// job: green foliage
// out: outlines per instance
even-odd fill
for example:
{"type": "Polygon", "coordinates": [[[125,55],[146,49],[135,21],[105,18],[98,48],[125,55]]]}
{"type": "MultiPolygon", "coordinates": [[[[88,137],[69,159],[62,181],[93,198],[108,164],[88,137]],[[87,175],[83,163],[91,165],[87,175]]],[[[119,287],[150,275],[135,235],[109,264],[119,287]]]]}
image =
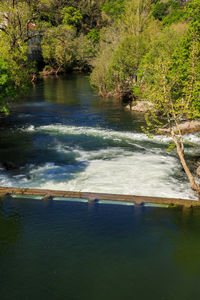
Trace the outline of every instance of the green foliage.
{"type": "Polygon", "coordinates": [[[62,11],[63,17],[63,19],[62,23],[70,27],[77,27],[79,26],[81,21],[83,17],[80,10],[73,7],[64,7],[62,11]]]}
{"type": "Polygon", "coordinates": [[[156,19],[160,20],[165,25],[171,25],[171,24],[179,22],[184,19],[185,14],[181,4],[180,3],[180,2],[172,0],[167,1],[169,2],[165,2],[157,1],[152,10],[152,14],[155,18],[156,19]]]}
{"type": "Polygon", "coordinates": [[[151,18],[152,0],[129,0],[131,1],[126,1],[125,11],[123,17],[121,21],[121,25],[126,33],[138,36],[148,27],[149,22],[151,22],[152,16],[151,18]]]}
{"type": "Polygon", "coordinates": [[[8,63],[5,59],[1,58],[0,59],[0,112],[8,113],[7,99],[10,97],[14,97],[15,95],[15,88],[13,83],[14,83],[11,77],[11,76],[8,63]]]}
{"type": "Polygon", "coordinates": [[[179,21],[184,20],[184,15],[185,17],[184,11],[181,9],[176,9],[172,10],[166,17],[164,17],[162,21],[163,25],[172,25],[170,24],[181,22],[179,21]]]}
{"type": "Polygon", "coordinates": [[[179,1],[175,1],[171,0],[169,2],[168,0],[169,6],[168,12],[167,16],[164,17],[162,21],[163,25],[170,25],[174,23],[183,22],[185,18],[185,12],[183,8],[183,7],[179,1]]]}
{"type": "Polygon", "coordinates": [[[29,77],[30,79],[30,68],[32,73],[34,72],[33,68],[33,64],[27,66],[27,60],[26,56],[21,55],[17,55],[18,53],[14,52],[10,54],[8,58],[4,52],[4,56],[0,56],[0,111],[7,114],[9,111],[9,102],[21,94],[25,93],[28,89],[30,82],[29,77]]]}
{"type": "Polygon", "coordinates": [[[170,141],[169,143],[168,141],[168,145],[167,152],[171,152],[170,151],[175,149],[175,147],[176,147],[174,143],[170,141]]]}
{"type": "Polygon", "coordinates": [[[157,21],[152,20],[150,14],[150,9],[151,5],[149,0],[131,0],[126,3],[126,10],[121,19],[103,32],[101,33],[100,46],[100,51],[98,56],[94,63],[94,69],[91,75],[91,81],[99,90],[101,94],[114,95],[122,97],[132,94],[134,97],[138,97],[139,91],[139,87],[135,89],[137,80],[137,73],[138,67],[143,56],[146,52],[152,40],[158,31],[158,26],[157,21]]]}
{"type": "Polygon", "coordinates": [[[100,38],[100,33],[97,29],[93,29],[85,36],[94,43],[98,43],[100,38]]]}
{"type": "Polygon", "coordinates": [[[167,13],[169,6],[169,2],[166,3],[158,1],[155,5],[152,11],[152,15],[153,15],[155,19],[162,20],[164,16],[165,17],[167,14],[167,13]]]}
{"type": "Polygon", "coordinates": [[[90,40],[88,40],[87,36],[85,36],[82,34],[74,40],[75,50],[75,54],[74,69],[78,69],[82,71],[88,71],[91,69],[92,61],[96,53],[96,50],[94,46],[93,47],[93,42],[90,40]]]}
{"type": "Polygon", "coordinates": [[[0,4],[0,74],[0,110],[6,113],[8,112],[8,101],[9,101],[26,91],[27,91],[30,81],[31,74],[35,73],[34,63],[30,63],[27,58],[28,48],[28,41],[33,37],[33,32],[29,29],[29,25],[32,19],[32,13],[29,6],[24,2],[17,2],[19,3],[12,2],[12,6],[10,1],[5,1],[0,4]]]}
{"type": "Polygon", "coordinates": [[[107,72],[107,81],[109,90],[116,90],[117,87],[119,93],[126,91],[131,88],[134,84],[136,80],[135,76],[142,53],[144,49],[142,43],[135,37],[131,36],[127,36],[119,43],[117,48],[114,54],[111,62],[107,72]]]}
{"type": "Polygon", "coordinates": [[[41,32],[42,38],[42,52],[45,64],[49,65],[50,69],[58,72],[63,71],[67,71],[75,69],[87,70],[91,68],[92,60],[97,52],[98,44],[100,37],[100,29],[102,26],[102,19],[100,7],[103,0],[96,1],[74,0],[69,1],[61,0],[34,0],[33,10],[36,16],[37,14],[37,29],[41,32]]]}
{"type": "Polygon", "coordinates": [[[198,36],[192,31],[188,31],[187,35],[184,38],[179,48],[176,49],[173,58],[173,67],[175,71],[176,69],[180,70],[179,73],[178,92],[174,95],[178,95],[182,99],[187,99],[187,105],[188,109],[187,118],[191,119],[196,117],[200,111],[200,76],[199,72],[200,66],[200,40],[198,36]]]}
{"type": "Polygon", "coordinates": [[[190,0],[185,8],[185,13],[186,17],[190,20],[190,26],[192,30],[197,34],[195,35],[199,35],[200,29],[200,1],[198,0],[190,0]]]}
{"type": "MultiPolygon", "coordinates": [[[[151,105],[146,115],[147,131],[160,132],[160,128],[164,127],[168,127],[168,132],[172,137],[181,163],[190,183],[191,188],[200,195],[200,188],[194,177],[188,167],[184,157],[184,146],[183,133],[181,127],[181,122],[200,118],[200,77],[199,73],[200,65],[200,36],[194,25],[199,25],[198,18],[192,15],[186,31],[175,30],[177,26],[170,27],[163,30],[161,35],[153,42],[149,51],[145,56],[140,67],[140,82],[143,87],[144,95],[149,101],[151,105]]],[[[192,7],[193,13],[196,8],[192,7]]],[[[189,2],[189,10],[191,9],[189,2]]]]}
{"type": "Polygon", "coordinates": [[[132,93],[136,99],[139,98],[141,98],[142,94],[141,87],[137,85],[136,85],[132,87],[132,93]]]}
{"type": "Polygon", "coordinates": [[[50,68],[50,70],[54,70],[56,72],[70,71],[74,69],[86,70],[90,69],[92,60],[96,52],[95,48],[93,45],[92,41],[88,40],[88,38],[82,34],[76,37],[76,32],[68,26],[61,25],[59,26],[50,28],[45,34],[42,41],[42,51],[45,62],[50,68]]]}
{"type": "Polygon", "coordinates": [[[125,0],[115,0],[117,1],[111,0],[107,0],[103,3],[102,7],[102,11],[107,15],[114,19],[120,18],[124,11],[125,7],[125,0]]]}
{"type": "Polygon", "coordinates": [[[144,90],[144,97],[150,100],[153,105],[151,110],[146,117],[147,124],[150,128],[152,125],[155,129],[161,127],[162,123],[167,119],[167,122],[170,122],[171,118],[172,111],[174,107],[172,96],[172,91],[176,83],[176,79],[175,75],[171,71],[171,60],[175,47],[179,41],[179,36],[172,30],[167,29],[153,42],[149,51],[144,57],[142,61],[138,72],[141,84],[143,84],[144,90]],[[158,117],[157,111],[159,111],[159,115],[158,117]]]}
{"type": "Polygon", "coordinates": [[[48,30],[43,37],[42,44],[41,43],[42,49],[42,53],[46,64],[50,66],[54,69],[59,70],[62,68],[69,70],[71,69],[74,61],[74,53],[75,49],[74,48],[73,39],[75,35],[74,31],[72,30],[67,26],[62,25],[57,27],[53,27],[48,30]]]}
{"type": "MultiPolygon", "coordinates": [[[[128,93],[137,98],[141,98],[141,89],[147,91],[150,85],[154,86],[154,90],[158,89],[159,95],[161,86],[153,84],[160,79],[159,75],[166,70],[167,89],[174,79],[175,84],[170,89],[169,95],[178,102],[182,98],[186,97],[186,93],[189,89],[187,84],[192,76],[190,59],[192,54],[198,57],[200,22],[200,0],[191,0],[184,4],[180,1],[171,0],[167,2],[150,0],[105,0],[92,1],[82,0],[47,0],[17,1],[13,7],[11,0],[0,3],[0,24],[4,24],[1,29],[0,56],[8,60],[9,66],[14,65],[13,70],[17,70],[13,76],[15,84],[20,81],[18,74],[24,79],[24,75],[18,71],[22,69],[28,78],[34,71],[27,61],[28,41],[37,33],[42,36],[42,52],[44,61],[49,68],[58,71],[67,71],[75,69],[88,70],[92,68],[91,81],[98,89],[100,93],[112,95],[121,95],[128,93]],[[182,20],[186,20],[190,24],[187,36],[179,45],[179,41],[186,31],[183,27],[182,20]],[[29,30],[29,22],[37,24],[37,31],[29,30]],[[140,81],[136,81],[139,75],[140,81]],[[178,72],[173,72],[176,68],[178,72]]],[[[194,89],[191,103],[195,108],[199,108],[198,93],[198,81],[196,76],[194,89]]]]}
{"type": "Polygon", "coordinates": [[[176,32],[172,29],[166,29],[158,39],[153,43],[151,48],[144,58],[140,66],[140,78],[142,85],[143,83],[145,97],[152,103],[152,110],[149,111],[147,117],[147,125],[155,130],[160,127],[168,125],[170,127],[176,126],[178,132],[179,124],[184,120],[189,120],[200,117],[199,109],[200,95],[200,78],[199,74],[200,62],[200,44],[197,38],[188,31],[187,34],[182,33],[182,35],[176,32]]]}
{"type": "Polygon", "coordinates": [[[115,50],[119,41],[120,36],[117,34],[119,31],[117,26],[112,26],[110,27],[105,29],[101,31],[100,48],[98,52],[96,53],[98,53],[93,62],[93,66],[94,68],[92,72],[90,77],[91,79],[91,84],[96,88],[97,88],[100,95],[108,95],[107,73],[115,50]]]}
{"type": "Polygon", "coordinates": [[[32,18],[31,10],[27,4],[23,2],[19,2],[17,5],[11,6],[8,2],[4,2],[0,4],[0,17],[1,31],[7,38],[7,39],[6,43],[9,44],[10,48],[21,48],[24,46],[23,42],[30,38],[32,33],[31,32],[28,28],[28,24],[31,22],[32,18]]]}

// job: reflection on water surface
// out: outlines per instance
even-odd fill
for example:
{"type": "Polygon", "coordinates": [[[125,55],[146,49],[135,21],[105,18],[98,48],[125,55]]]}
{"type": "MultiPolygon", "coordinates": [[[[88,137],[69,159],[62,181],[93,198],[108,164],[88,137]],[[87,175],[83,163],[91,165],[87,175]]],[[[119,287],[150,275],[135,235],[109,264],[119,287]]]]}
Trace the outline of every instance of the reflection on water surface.
{"type": "Polygon", "coordinates": [[[1,272],[0,289],[1,300],[9,299],[76,299],[87,300],[138,299],[142,300],[151,299],[160,299],[179,300],[198,299],[200,291],[199,283],[200,271],[199,253],[200,249],[199,237],[200,233],[200,209],[188,210],[160,208],[154,208],[101,204],[90,206],[86,203],[62,201],[43,202],[39,200],[23,199],[8,200],[1,202],[0,215],[0,268],[1,272]]]}

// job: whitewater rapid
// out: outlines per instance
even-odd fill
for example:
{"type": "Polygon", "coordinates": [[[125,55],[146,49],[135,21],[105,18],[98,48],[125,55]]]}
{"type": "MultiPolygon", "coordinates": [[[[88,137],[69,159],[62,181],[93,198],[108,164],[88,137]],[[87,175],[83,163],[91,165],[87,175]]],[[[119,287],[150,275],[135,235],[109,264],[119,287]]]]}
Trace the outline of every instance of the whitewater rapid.
{"type": "MultiPolygon", "coordinates": [[[[22,168],[18,174],[14,173],[5,172],[1,166],[0,170],[0,186],[7,186],[34,187],[36,188],[88,192],[97,192],[126,194],[150,196],[169,197],[189,199],[196,199],[195,194],[191,190],[175,153],[170,153],[166,151],[170,138],[157,136],[150,140],[144,133],[125,132],[95,127],[74,126],[59,124],[51,124],[53,125],[37,126],[31,125],[27,127],[18,129],[33,137],[41,135],[50,138],[49,143],[36,145],[41,152],[47,148],[57,157],[63,159],[58,161],[47,160],[41,164],[28,163],[22,168]],[[83,141],[80,143],[71,143],[74,139],[83,141]]],[[[186,137],[187,143],[200,144],[200,137],[197,135],[190,135],[186,137]]],[[[194,151],[194,147],[188,146],[187,151],[194,151]]]]}

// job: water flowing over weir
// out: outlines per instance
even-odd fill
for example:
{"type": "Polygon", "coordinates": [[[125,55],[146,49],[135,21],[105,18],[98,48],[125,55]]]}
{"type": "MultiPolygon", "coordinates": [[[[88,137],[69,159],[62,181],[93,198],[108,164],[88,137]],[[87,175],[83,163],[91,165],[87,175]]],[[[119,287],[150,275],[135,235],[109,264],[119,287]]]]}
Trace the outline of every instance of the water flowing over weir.
{"type": "MultiPolygon", "coordinates": [[[[0,186],[49,189],[57,190],[137,195],[180,198],[187,199],[196,199],[188,184],[187,180],[183,173],[179,162],[174,153],[168,153],[166,150],[169,138],[157,136],[150,140],[140,129],[143,122],[143,116],[126,112],[118,101],[100,99],[91,91],[87,76],[76,75],[69,78],[48,78],[33,88],[30,96],[14,107],[12,113],[1,126],[0,135],[0,186]]],[[[186,149],[188,154],[196,152],[190,143],[199,144],[200,138],[198,134],[185,137],[188,141],[186,149]]]]}

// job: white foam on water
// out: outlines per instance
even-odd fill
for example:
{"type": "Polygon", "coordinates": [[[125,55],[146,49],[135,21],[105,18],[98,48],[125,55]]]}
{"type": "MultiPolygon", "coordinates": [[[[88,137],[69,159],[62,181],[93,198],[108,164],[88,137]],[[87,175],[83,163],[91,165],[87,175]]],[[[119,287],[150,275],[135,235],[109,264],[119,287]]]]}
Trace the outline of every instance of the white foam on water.
{"type": "MultiPolygon", "coordinates": [[[[96,160],[91,162],[86,169],[75,178],[67,182],[66,190],[78,190],[82,191],[127,194],[144,195],[149,196],[178,197],[189,198],[193,197],[193,193],[190,190],[188,185],[177,181],[175,182],[169,177],[173,175],[173,168],[178,167],[175,159],[171,158],[166,161],[166,156],[161,157],[156,155],[143,155],[135,153],[134,155],[127,157],[119,157],[113,160],[109,161],[96,160]]],[[[56,188],[64,188],[61,182],[56,188]]]]}
{"type": "MultiPolygon", "coordinates": [[[[77,173],[73,173],[73,165],[71,171],[69,166],[58,166],[51,163],[47,163],[42,166],[36,167],[30,171],[30,175],[34,175],[30,182],[28,183],[30,187],[36,187],[44,189],[49,189],[73,191],[109,193],[125,194],[151,196],[182,198],[189,199],[194,199],[196,198],[186,181],[181,181],[175,178],[174,177],[174,171],[180,168],[176,158],[153,154],[132,153],[132,156],[120,155],[119,156],[109,160],[99,160],[101,159],[88,160],[88,164],[85,169],[77,173]],[[68,178],[70,171],[72,176],[71,180],[68,178]]],[[[94,153],[82,153],[82,158],[84,157],[88,159],[90,155],[94,155],[94,153]]]]}
{"type": "MultiPolygon", "coordinates": [[[[18,177],[11,177],[0,172],[0,184],[6,186],[21,186],[34,187],[48,189],[89,192],[125,194],[151,196],[182,198],[187,199],[196,199],[196,195],[191,190],[184,174],[181,178],[181,167],[179,161],[174,156],[166,153],[166,147],[154,149],[151,145],[139,144],[144,141],[149,141],[149,139],[144,133],[121,132],[99,128],[86,127],[66,126],[58,124],[52,125],[36,127],[32,125],[23,130],[33,132],[43,132],[54,136],[62,134],[67,135],[82,135],[99,137],[103,139],[122,140],[138,146],[138,151],[132,151],[122,147],[109,147],[105,149],[87,151],[82,149],[69,147],[59,141],[55,147],[55,151],[65,154],[74,151],[76,164],[68,165],[64,163],[61,165],[54,163],[45,163],[39,166],[29,165],[29,171],[30,179],[18,177]],[[145,151],[139,152],[141,147],[145,151]],[[82,168],[76,168],[81,164],[82,168]]],[[[169,137],[155,136],[152,140],[160,144],[167,144],[170,139],[169,137]]],[[[200,139],[198,135],[189,135],[186,137],[196,143],[200,143],[200,139]]]]}
{"type": "MultiPolygon", "coordinates": [[[[54,124],[56,125],[52,125],[40,126],[36,127],[32,125],[22,130],[29,132],[33,132],[33,131],[37,132],[41,132],[48,133],[54,135],[60,134],[67,135],[82,135],[100,137],[104,139],[111,139],[117,141],[121,141],[121,139],[128,139],[134,141],[152,141],[161,143],[166,144],[171,141],[172,141],[172,138],[167,136],[157,135],[150,138],[145,134],[144,133],[126,132],[116,131],[108,129],[98,128],[93,127],[75,126],[71,126],[59,124],[54,124]]],[[[184,136],[184,140],[189,143],[200,144],[200,135],[198,134],[189,134],[184,136]]]]}
{"type": "MultiPolygon", "coordinates": [[[[106,129],[92,127],[74,126],[68,126],[59,124],[55,125],[50,125],[35,127],[32,125],[22,130],[27,131],[31,131],[48,133],[54,135],[60,134],[67,135],[82,135],[100,137],[104,139],[112,139],[118,141],[125,138],[136,141],[139,140],[149,140],[149,138],[143,133],[122,132],[106,129]]],[[[169,140],[168,138],[164,137],[163,140],[169,140]]],[[[159,139],[157,140],[162,140],[162,139],[161,135],[159,139]]],[[[158,137],[154,137],[155,140],[158,137]]]]}
{"type": "Polygon", "coordinates": [[[29,132],[35,131],[35,126],[34,125],[30,125],[30,126],[26,128],[26,131],[31,131],[29,132]]]}
{"type": "Polygon", "coordinates": [[[4,173],[0,171],[0,186],[5,186],[10,187],[14,185],[14,181],[13,183],[12,181],[9,177],[9,176],[4,174],[4,173]]]}
{"type": "Polygon", "coordinates": [[[113,148],[109,147],[105,149],[103,149],[90,151],[86,151],[78,149],[74,149],[73,152],[77,154],[77,161],[94,161],[92,160],[112,161],[116,158],[127,156],[131,156],[134,154],[130,151],[126,151],[122,148],[121,147],[113,148]]]}

